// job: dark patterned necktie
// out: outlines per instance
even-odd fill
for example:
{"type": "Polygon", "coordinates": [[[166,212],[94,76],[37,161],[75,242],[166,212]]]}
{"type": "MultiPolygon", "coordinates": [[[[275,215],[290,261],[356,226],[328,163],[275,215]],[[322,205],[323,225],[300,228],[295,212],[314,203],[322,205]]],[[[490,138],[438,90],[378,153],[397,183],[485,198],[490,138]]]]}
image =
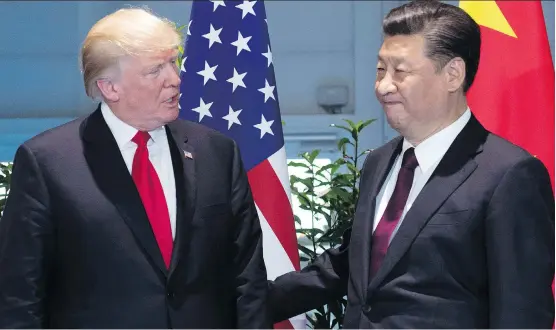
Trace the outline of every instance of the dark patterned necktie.
{"type": "Polygon", "coordinates": [[[389,244],[390,238],[402,215],[413,182],[414,170],[418,166],[418,162],[415,156],[414,148],[409,148],[404,153],[401,167],[396,182],[395,188],[382,217],[379,222],[373,234],[371,250],[371,264],[370,271],[371,279],[376,274],[387,252],[389,244]]]}

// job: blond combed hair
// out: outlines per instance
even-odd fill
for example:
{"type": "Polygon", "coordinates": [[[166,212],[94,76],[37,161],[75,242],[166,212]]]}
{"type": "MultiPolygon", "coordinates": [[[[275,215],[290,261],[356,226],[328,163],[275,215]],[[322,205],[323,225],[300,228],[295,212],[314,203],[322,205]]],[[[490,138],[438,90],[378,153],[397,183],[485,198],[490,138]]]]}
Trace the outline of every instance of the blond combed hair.
{"type": "Polygon", "coordinates": [[[119,67],[120,60],[126,56],[136,56],[179,48],[182,42],[182,37],[175,24],[168,19],[156,16],[146,8],[124,8],[104,17],[93,26],[87,35],[82,46],[80,56],[80,68],[83,76],[86,93],[89,97],[96,99],[102,97],[96,82],[113,74],[119,67]]]}

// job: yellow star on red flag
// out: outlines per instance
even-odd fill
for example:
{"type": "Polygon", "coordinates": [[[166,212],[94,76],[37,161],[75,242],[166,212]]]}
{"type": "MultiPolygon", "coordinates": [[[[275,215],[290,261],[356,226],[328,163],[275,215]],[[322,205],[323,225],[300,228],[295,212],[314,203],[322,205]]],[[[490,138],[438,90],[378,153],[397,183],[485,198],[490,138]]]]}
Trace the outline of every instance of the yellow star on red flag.
{"type": "Polygon", "coordinates": [[[517,38],[517,36],[498,5],[495,1],[490,0],[490,1],[459,1],[459,7],[466,11],[478,24],[500,32],[512,37],[517,38]]]}

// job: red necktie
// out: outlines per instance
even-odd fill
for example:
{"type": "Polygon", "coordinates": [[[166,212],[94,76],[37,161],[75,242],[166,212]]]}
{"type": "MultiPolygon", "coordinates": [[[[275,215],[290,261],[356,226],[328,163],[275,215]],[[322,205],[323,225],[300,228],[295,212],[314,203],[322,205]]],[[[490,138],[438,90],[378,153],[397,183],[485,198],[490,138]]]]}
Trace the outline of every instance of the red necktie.
{"type": "Polygon", "coordinates": [[[414,170],[419,165],[414,153],[414,148],[408,148],[404,154],[401,167],[397,179],[394,191],[388,203],[383,215],[378,224],[373,234],[371,250],[371,266],[370,268],[371,278],[376,274],[387,252],[390,238],[402,215],[413,182],[414,170]]]}
{"type": "Polygon", "coordinates": [[[132,140],[137,144],[137,149],[134,156],[132,168],[132,177],[135,183],[139,193],[164,261],[167,267],[169,267],[172,253],[173,242],[168,209],[161,183],[153,165],[149,159],[149,152],[147,148],[147,143],[150,138],[149,132],[138,131],[132,140]]]}

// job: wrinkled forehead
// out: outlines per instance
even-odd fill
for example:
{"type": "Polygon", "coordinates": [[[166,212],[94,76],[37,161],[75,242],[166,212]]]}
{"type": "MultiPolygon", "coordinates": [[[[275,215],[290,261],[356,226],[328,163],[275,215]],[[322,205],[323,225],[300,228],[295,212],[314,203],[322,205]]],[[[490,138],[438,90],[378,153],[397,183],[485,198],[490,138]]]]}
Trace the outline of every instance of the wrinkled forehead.
{"type": "Polygon", "coordinates": [[[379,61],[396,63],[401,62],[411,62],[420,61],[426,59],[425,52],[425,40],[422,35],[415,34],[413,35],[405,35],[385,36],[383,43],[379,51],[378,56],[379,61]]]}
{"type": "Polygon", "coordinates": [[[174,59],[178,56],[178,51],[177,47],[172,49],[167,49],[154,52],[150,53],[144,54],[143,58],[148,61],[149,60],[156,61],[160,61],[164,62],[169,60],[174,59]]]}
{"type": "Polygon", "coordinates": [[[150,66],[167,62],[173,60],[177,59],[179,53],[178,49],[165,49],[167,50],[154,51],[141,53],[133,55],[127,55],[122,58],[121,62],[124,66],[141,67],[150,66]]]}

